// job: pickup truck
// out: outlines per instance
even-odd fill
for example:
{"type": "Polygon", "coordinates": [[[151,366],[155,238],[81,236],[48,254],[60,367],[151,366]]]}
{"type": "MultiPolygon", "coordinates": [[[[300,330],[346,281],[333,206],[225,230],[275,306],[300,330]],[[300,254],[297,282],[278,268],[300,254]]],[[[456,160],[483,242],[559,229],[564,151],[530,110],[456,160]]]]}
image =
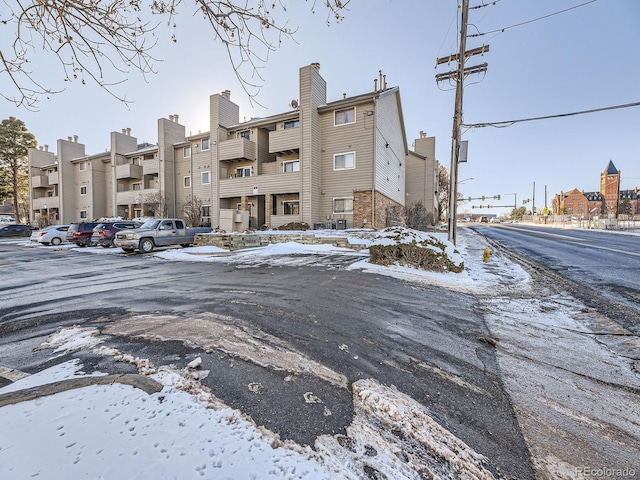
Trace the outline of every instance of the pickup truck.
{"type": "Polygon", "coordinates": [[[176,245],[188,246],[193,244],[195,234],[200,233],[208,233],[213,230],[208,227],[187,227],[182,219],[151,219],[136,229],[128,229],[116,233],[114,240],[114,245],[121,248],[128,253],[138,250],[143,253],[150,253],[157,247],[176,245]]]}

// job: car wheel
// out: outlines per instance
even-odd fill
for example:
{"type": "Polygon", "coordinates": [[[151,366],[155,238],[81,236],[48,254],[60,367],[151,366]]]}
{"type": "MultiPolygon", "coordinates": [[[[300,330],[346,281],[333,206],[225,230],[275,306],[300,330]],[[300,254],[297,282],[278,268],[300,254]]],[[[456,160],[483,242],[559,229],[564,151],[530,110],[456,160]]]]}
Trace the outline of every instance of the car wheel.
{"type": "Polygon", "coordinates": [[[61,245],[62,241],[60,238],[57,237],[53,237],[50,243],[55,246],[61,245]]]}
{"type": "Polygon", "coordinates": [[[148,238],[145,238],[140,241],[139,248],[141,252],[146,253],[150,253],[152,252],[154,248],[154,241],[148,238]]]}

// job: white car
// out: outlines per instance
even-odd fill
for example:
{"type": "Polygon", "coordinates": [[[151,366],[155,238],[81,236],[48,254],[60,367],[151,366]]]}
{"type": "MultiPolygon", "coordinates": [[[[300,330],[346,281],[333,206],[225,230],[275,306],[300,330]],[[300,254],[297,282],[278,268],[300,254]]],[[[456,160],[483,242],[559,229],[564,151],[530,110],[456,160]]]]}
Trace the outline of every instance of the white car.
{"type": "Polygon", "coordinates": [[[56,225],[33,231],[30,238],[31,241],[39,242],[46,245],[59,245],[66,240],[66,233],[69,228],[69,225],[56,225]]]}

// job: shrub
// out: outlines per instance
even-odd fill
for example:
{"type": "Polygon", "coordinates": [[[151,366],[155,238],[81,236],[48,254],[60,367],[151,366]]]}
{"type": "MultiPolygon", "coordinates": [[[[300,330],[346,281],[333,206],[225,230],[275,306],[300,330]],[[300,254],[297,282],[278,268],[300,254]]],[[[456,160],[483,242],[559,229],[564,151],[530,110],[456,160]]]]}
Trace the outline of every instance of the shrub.
{"type": "Polygon", "coordinates": [[[461,273],[464,269],[464,264],[459,253],[450,243],[446,243],[434,235],[400,227],[392,227],[381,231],[369,247],[370,259],[371,263],[382,265],[401,265],[431,271],[461,273]]]}
{"type": "Polygon", "coordinates": [[[291,222],[289,223],[275,228],[275,230],[307,230],[310,228],[308,224],[303,222],[291,222]]]}

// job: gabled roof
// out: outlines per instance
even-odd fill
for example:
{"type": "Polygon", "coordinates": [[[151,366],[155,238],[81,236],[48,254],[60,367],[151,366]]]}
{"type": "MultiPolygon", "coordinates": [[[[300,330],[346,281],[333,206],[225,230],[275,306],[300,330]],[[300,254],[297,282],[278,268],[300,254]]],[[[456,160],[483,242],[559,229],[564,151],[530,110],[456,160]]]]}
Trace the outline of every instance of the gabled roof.
{"type": "Polygon", "coordinates": [[[605,173],[608,175],[615,175],[619,173],[612,161],[610,160],[604,172],[605,173]]]}

